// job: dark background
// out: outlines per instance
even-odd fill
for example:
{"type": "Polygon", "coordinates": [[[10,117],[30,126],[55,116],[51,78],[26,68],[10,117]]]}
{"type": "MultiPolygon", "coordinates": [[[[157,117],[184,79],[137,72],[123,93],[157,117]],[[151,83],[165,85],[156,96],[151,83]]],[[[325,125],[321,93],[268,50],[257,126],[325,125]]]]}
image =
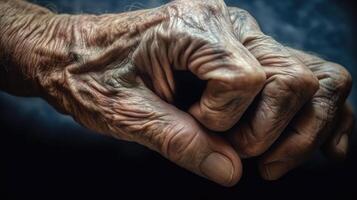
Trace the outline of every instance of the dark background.
{"type": "MultiPolygon", "coordinates": [[[[339,165],[330,163],[317,153],[310,162],[290,173],[279,181],[271,182],[263,181],[258,175],[254,160],[246,161],[244,165],[244,175],[239,184],[231,188],[224,188],[183,170],[156,154],[141,146],[97,135],[78,125],[69,117],[58,114],[41,99],[16,97],[0,92],[0,111],[1,173],[0,180],[6,184],[1,190],[1,195],[10,199],[30,199],[34,198],[55,199],[89,198],[108,199],[131,199],[135,197],[163,199],[179,198],[184,199],[253,199],[258,197],[267,199],[276,198],[288,199],[301,197],[308,199],[312,197],[324,198],[357,199],[357,186],[355,182],[357,177],[357,146],[352,145],[350,154],[345,162],[339,165]]],[[[301,49],[314,52],[325,58],[341,64],[348,68],[355,80],[357,77],[356,63],[357,64],[355,39],[356,33],[354,17],[356,8],[351,0],[280,0],[276,1],[262,0],[226,0],[226,4],[247,9],[261,24],[265,32],[285,44],[301,49]]],[[[58,12],[75,13],[92,13],[119,12],[161,5],[168,1],[158,0],[104,0],[100,1],[90,0],[37,0],[36,2],[58,12]]],[[[356,108],[357,89],[355,84],[349,100],[356,108]]]]}

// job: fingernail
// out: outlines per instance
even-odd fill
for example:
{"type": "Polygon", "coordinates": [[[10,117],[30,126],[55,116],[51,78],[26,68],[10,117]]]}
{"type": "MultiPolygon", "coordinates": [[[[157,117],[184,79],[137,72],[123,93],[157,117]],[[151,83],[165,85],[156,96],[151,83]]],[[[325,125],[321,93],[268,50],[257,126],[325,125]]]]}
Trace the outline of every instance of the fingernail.
{"type": "Polygon", "coordinates": [[[223,185],[227,186],[231,186],[234,170],[232,162],[225,156],[219,153],[214,152],[216,153],[212,153],[204,159],[200,166],[200,169],[204,176],[205,176],[211,180],[223,185]]]}
{"type": "Polygon", "coordinates": [[[339,152],[340,153],[344,155],[347,153],[348,143],[348,136],[347,134],[343,134],[337,144],[336,147],[339,152]]]}

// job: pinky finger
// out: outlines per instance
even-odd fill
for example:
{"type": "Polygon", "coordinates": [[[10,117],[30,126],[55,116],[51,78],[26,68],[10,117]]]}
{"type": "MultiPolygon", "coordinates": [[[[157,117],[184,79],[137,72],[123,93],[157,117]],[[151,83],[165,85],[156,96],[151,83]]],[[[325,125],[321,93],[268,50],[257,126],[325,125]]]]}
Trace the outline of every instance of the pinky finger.
{"type": "Polygon", "coordinates": [[[354,124],[355,122],[353,114],[352,108],[349,104],[345,104],[341,111],[340,116],[337,120],[336,128],[334,130],[330,136],[326,141],[322,147],[323,152],[327,155],[326,156],[330,158],[335,161],[339,161],[344,160],[347,154],[349,145],[349,140],[352,133],[354,129],[354,124]]]}

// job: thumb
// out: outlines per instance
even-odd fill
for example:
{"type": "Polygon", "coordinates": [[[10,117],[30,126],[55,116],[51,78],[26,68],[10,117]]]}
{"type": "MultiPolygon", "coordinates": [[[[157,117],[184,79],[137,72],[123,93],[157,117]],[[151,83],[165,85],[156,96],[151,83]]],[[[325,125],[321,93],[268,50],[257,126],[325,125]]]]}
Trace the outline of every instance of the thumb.
{"type": "Polygon", "coordinates": [[[205,131],[190,115],[163,101],[148,89],[143,86],[133,90],[131,94],[125,95],[130,99],[121,100],[118,113],[120,113],[115,121],[115,127],[120,128],[120,132],[124,131],[131,136],[131,140],[135,141],[156,151],[162,155],[180,166],[209,179],[224,186],[231,186],[238,182],[241,176],[242,168],[240,160],[232,147],[228,143],[218,136],[214,136],[205,131]]]}

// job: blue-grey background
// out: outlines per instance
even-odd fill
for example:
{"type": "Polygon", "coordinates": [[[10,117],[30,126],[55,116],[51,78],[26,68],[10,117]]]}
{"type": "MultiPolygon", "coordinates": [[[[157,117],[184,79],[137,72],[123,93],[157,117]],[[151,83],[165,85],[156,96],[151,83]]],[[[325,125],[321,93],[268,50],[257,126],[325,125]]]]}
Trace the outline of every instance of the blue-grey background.
{"type": "MultiPolygon", "coordinates": [[[[11,197],[20,197],[24,196],[52,198],[73,195],[82,197],[105,196],[120,198],[124,193],[134,196],[143,194],[160,196],[162,191],[171,192],[174,197],[185,196],[189,199],[219,196],[239,198],[246,195],[269,197],[276,196],[314,194],[320,197],[334,195],[338,196],[356,194],[357,187],[347,183],[356,177],[356,165],[352,158],[357,156],[354,146],[347,162],[338,166],[332,165],[311,164],[297,170],[279,181],[271,183],[260,180],[256,172],[254,161],[250,161],[244,165],[246,172],[240,184],[230,189],[225,189],[195,176],[173,165],[157,155],[138,145],[119,141],[97,135],[81,127],[70,118],[59,114],[41,99],[16,97],[0,92],[0,129],[4,150],[1,154],[5,162],[5,193],[11,197]]],[[[226,0],[227,5],[240,7],[249,11],[260,23],[264,31],[286,45],[316,53],[325,58],[343,65],[350,71],[354,79],[357,79],[356,57],[354,9],[353,1],[339,0],[226,0]]],[[[92,13],[119,12],[163,5],[169,1],[159,0],[33,0],[57,12],[76,13],[92,13]]],[[[357,88],[355,84],[348,100],[356,107],[357,88]]]]}

